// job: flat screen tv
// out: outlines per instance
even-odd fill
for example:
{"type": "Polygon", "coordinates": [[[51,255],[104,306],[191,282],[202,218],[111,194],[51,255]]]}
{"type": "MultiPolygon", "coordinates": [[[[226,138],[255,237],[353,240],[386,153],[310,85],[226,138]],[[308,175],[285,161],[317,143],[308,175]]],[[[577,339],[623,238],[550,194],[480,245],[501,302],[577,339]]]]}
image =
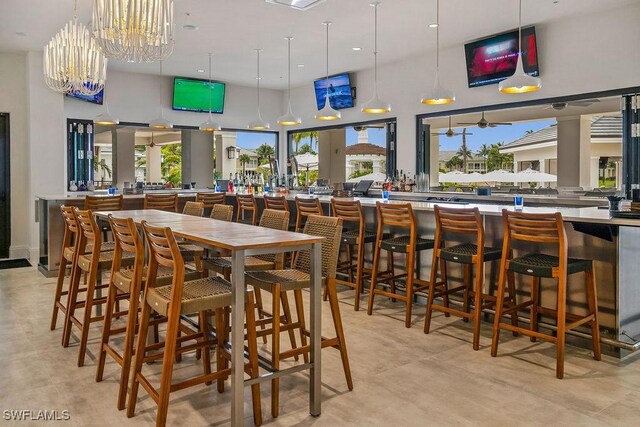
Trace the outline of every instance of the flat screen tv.
{"type": "Polygon", "coordinates": [[[324,108],[328,86],[329,99],[331,107],[337,110],[349,108],[353,108],[354,104],[354,100],[351,85],[349,73],[344,73],[326,78],[315,80],[314,84],[318,111],[324,108]]]}
{"type": "MultiPolygon", "coordinates": [[[[468,86],[473,87],[497,83],[509,77],[514,73],[518,56],[518,31],[514,30],[475,41],[465,44],[465,51],[468,81],[468,86]]],[[[522,28],[522,55],[524,72],[532,76],[539,76],[538,56],[535,27],[522,28]]]]}
{"type": "Polygon", "coordinates": [[[174,79],[173,102],[172,108],[175,110],[198,112],[209,112],[209,98],[211,95],[211,112],[217,114],[222,114],[224,110],[225,87],[224,83],[205,80],[176,77],[174,79]]]}
{"type": "Polygon", "coordinates": [[[103,104],[104,94],[104,89],[101,90],[101,91],[94,95],[86,95],[76,92],[71,93],[67,94],[67,96],[88,102],[101,105],[103,104]]]}

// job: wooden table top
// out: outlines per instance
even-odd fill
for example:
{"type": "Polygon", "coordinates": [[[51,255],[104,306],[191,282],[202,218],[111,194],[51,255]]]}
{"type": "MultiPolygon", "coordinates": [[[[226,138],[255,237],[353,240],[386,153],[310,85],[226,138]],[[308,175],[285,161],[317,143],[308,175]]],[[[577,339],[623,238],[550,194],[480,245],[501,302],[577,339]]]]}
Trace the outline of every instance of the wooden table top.
{"type": "Polygon", "coordinates": [[[97,216],[106,217],[110,214],[117,218],[131,218],[138,224],[144,220],[155,226],[168,226],[176,236],[220,248],[231,250],[240,250],[297,246],[321,242],[324,238],[298,233],[278,230],[238,223],[222,221],[202,217],[198,217],[155,210],[124,210],[120,211],[104,211],[96,212],[97,216]]]}

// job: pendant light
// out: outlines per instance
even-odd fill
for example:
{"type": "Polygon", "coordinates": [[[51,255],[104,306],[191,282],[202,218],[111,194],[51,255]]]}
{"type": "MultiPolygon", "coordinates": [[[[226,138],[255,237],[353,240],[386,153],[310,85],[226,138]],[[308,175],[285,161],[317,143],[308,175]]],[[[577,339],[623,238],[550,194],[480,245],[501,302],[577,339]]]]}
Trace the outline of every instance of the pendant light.
{"type": "Polygon", "coordinates": [[[422,97],[421,103],[427,105],[441,105],[453,103],[455,100],[455,95],[452,91],[441,86],[439,80],[439,31],[440,27],[439,20],[439,0],[436,0],[436,69],[434,86],[431,92],[422,97]]]}
{"type": "Polygon", "coordinates": [[[326,28],[326,82],[325,80],[326,87],[325,104],[323,108],[316,113],[314,117],[318,120],[327,121],[332,121],[337,120],[341,118],[341,113],[331,107],[330,103],[329,94],[329,28],[332,23],[331,21],[326,21],[322,23],[326,28]]]}
{"type": "Polygon", "coordinates": [[[200,125],[199,128],[200,131],[210,132],[219,131],[221,130],[221,126],[213,120],[212,113],[212,95],[213,87],[211,77],[211,71],[212,53],[207,54],[209,58],[208,69],[208,79],[209,101],[209,110],[208,108],[209,115],[209,119],[205,122],[200,125]]]}
{"type": "Polygon", "coordinates": [[[287,113],[282,116],[278,119],[278,123],[282,126],[293,126],[298,125],[302,123],[301,118],[295,116],[292,111],[291,102],[291,40],[294,38],[290,36],[285,38],[288,44],[288,109],[287,113]]]}
{"type": "Polygon", "coordinates": [[[173,0],[94,0],[92,25],[93,35],[107,57],[129,62],[153,62],[165,59],[172,54],[174,46],[175,26],[174,21],[173,0]]]}
{"type": "Polygon", "coordinates": [[[43,74],[46,85],[54,91],[68,94],[77,93],[85,95],[94,95],[100,92],[104,87],[106,77],[107,59],[85,25],[78,22],[77,13],[77,0],[74,0],[73,19],[66,24],[50,41],[43,49],[43,74]]]}
{"type": "Polygon", "coordinates": [[[119,124],[119,120],[111,115],[109,109],[107,101],[105,99],[105,109],[107,110],[94,118],[94,124],[98,125],[107,126],[114,126],[119,124]]]}
{"type": "Polygon", "coordinates": [[[519,17],[518,40],[519,41],[517,62],[515,71],[513,75],[499,83],[499,91],[506,94],[517,94],[531,92],[539,90],[542,86],[542,82],[540,78],[528,75],[524,72],[522,54],[522,0],[519,0],[519,17]]]}
{"type": "Polygon", "coordinates": [[[257,119],[249,123],[248,129],[255,130],[266,130],[270,129],[270,124],[262,119],[260,109],[260,82],[261,78],[260,71],[260,53],[262,49],[255,49],[257,56],[257,110],[257,119]]]}
{"type": "Polygon", "coordinates": [[[381,2],[377,1],[370,4],[374,9],[374,82],[374,96],[367,102],[363,106],[361,110],[363,113],[372,114],[383,114],[391,111],[391,105],[381,100],[378,94],[378,83],[377,60],[378,49],[377,46],[377,37],[378,15],[378,8],[381,2]]]}
{"type": "Polygon", "coordinates": [[[165,119],[163,114],[164,110],[163,105],[163,94],[162,75],[163,77],[162,61],[159,62],[160,66],[159,88],[160,100],[160,114],[161,112],[160,118],[153,120],[149,125],[150,128],[158,129],[160,130],[169,129],[173,128],[173,124],[169,121],[165,119]]]}

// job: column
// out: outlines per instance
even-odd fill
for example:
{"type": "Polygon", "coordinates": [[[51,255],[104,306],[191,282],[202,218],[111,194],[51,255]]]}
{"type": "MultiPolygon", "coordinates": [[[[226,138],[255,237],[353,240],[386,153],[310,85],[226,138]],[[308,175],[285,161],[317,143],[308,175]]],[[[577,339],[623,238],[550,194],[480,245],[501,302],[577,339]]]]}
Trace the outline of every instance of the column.
{"type": "Polygon", "coordinates": [[[113,139],[113,145],[112,149],[113,155],[113,183],[117,188],[122,189],[124,185],[124,182],[135,183],[135,130],[130,128],[119,128],[112,131],[113,139]]]}
{"type": "Polygon", "coordinates": [[[228,179],[230,174],[235,174],[237,170],[237,163],[236,158],[232,159],[228,159],[227,147],[236,147],[236,132],[216,132],[215,135],[216,165],[216,169],[220,174],[221,179],[228,179]]]}
{"type": "Polygon", "coordinates": [[[146,148],[146,173],[145,178],[146,182],[151,182],[153,183],[162,182],[162,170],[161,166],[162,160],[161,146],[155,145],[151,147],[147,145],[146,148]]]}
{"type": "Polygon", "coordinates": [[[345,152],[346,144],[346,133],[345,129],[338,129],[334,130],[320,131],[318,138],[318,155],[319,169],[318,178],[323,179],[328,179],[330,184],[342,182],[346,182],[346,156],[345,152]]]}
{"type": "Polygon", "coordinates": [[[203,188],[212,187],[213,183],[214,162],[213,161],[213,138],[212,133],[208,132],[186,130],[182,130],[182,179],[183,183],[187,183],[196,182],[196,188],[203,188]]]}
{"type": "Polygon", "coordinates": [[[432,187],[439,185],[439,153],[440,149],[439,144],[439,135],[430,135],[430,143],[428,148],[430,151],[430,162],[429,169],[431,172],[429,177],[430,179],[429,185],[432,187]]]}
{"type": "Polygon", "coordinates": [[[599,166],[599,162],[600,158],[598,157],[590,157],[590,187],[593,188],[598,188],[599,186],[599,172],[600,174],[599,166]]]}
{"type": "Polygon", "coordinates": [[[580,187],[587,189],[591,187],[591,178],[590,171],[591,167],[590,132],[591,121],[589,117],[577,116],[570,117],[559,117],[557,125],[557,151],[558,173],[558,187],[580,187]]]}

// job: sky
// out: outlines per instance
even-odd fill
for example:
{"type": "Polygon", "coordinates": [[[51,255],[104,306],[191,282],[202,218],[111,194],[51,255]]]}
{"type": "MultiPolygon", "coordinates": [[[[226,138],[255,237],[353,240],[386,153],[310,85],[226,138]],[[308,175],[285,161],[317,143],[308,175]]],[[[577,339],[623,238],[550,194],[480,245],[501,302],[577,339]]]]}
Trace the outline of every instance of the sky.
{"type": "MultiPolygon", "coordinates": [[[[516,123],[510,126],[499,126],[492,128],[488,127],[484,129],[476,127],[467,127],[467,136],[466,138],[467,146],[472,152],[476,152],[484,143],[488,146],[502,141],[507,144],[525,135],[528,130],[536,131],[555,123],[554,119],[534,122],[516,123]]],[[[456,136],[452,137],[440,136],[440,151],[457,151],[460,147],[462,143],[462,136],[456,136]]],[[[461,132],[462,128],[457,128],[453,127],[454,131],[461,132]]],[[[446,128],[441,131],[446,131],[446,128]]]]}

